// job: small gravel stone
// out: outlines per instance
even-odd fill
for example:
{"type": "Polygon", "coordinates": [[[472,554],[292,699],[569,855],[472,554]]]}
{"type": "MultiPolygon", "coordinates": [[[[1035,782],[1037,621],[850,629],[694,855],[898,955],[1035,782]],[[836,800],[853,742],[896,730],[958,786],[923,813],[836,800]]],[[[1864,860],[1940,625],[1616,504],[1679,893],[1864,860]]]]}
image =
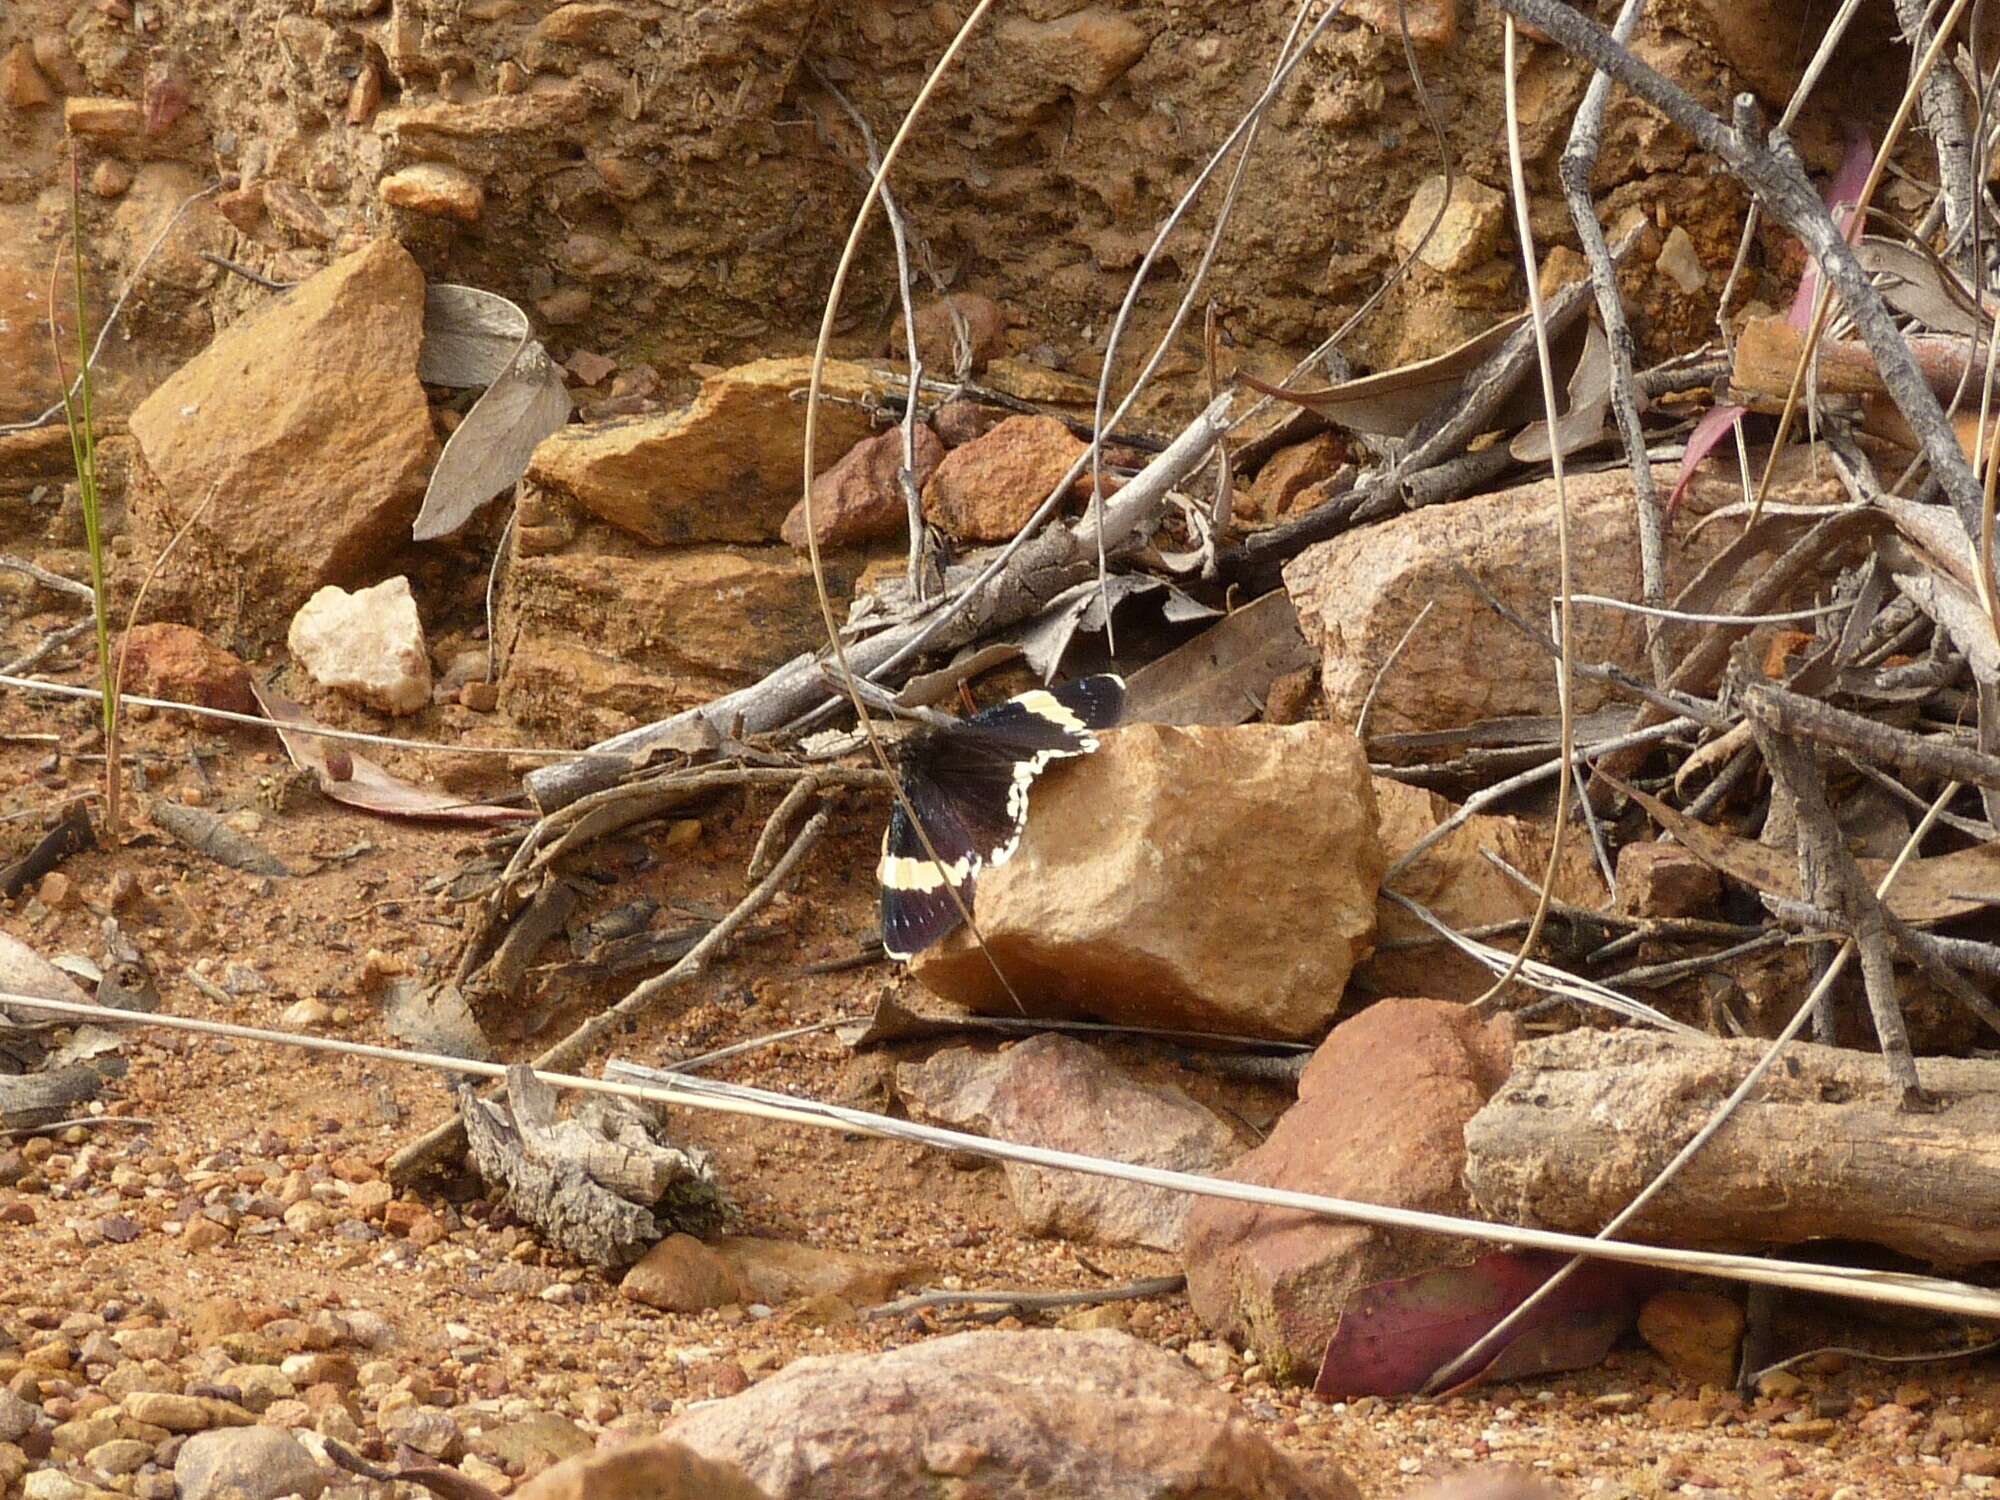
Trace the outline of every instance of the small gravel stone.
{"type": "Polygon", "coordinates": [[[435,1407],[418,1405],[399,1409],[382,1418],[379,1425],[385,1439],[408,1446],[430,1457],[446,1461],[453,1460],[463,1452],[463,1440],[459,1428],[448,1413],[435,1407]]]}
{"type": "Polygon", "coordinates": [[[214,1428],[254,1425],[255,1418],[252,1413],[231,1402],[210,1398],[161,1392],[139,1392],[126,1397],[124,1404],[125,1413],[134,1420],[163,1428],[170,1432],[199,1432],[214,1428]]]}
{"type": "Polygon", "coordinates": [[[10,1390],[0,1390],[0,1442],[15,1443],[35,1425],[39,1414],[35,1406],[10,1390]]]}
{"type": "Polygon", "coordinates": [[[173,1466],[180,1500],[222,1500],[226,1496],[248,1500],[274,1500],[294,1493],[308,1500],[318,1500],[326,1488],[326,1479],[305,1448],[294,1437],[273,1428],[256,1426],[199,1433],[184,1444],[173,1466]]]}
{"type": "Polygon", "coordinates": [[[134,1473],[153,1458],[154,1445],[136,1439],[120,1438],[96,1446],[86,1453],[85,1460],[93,1470],[108,1477],[134,1473]]]}
{"type": "Polygon", "coordinates": [[[93,1493],[92,1489],[56,1470],[42,1469],[28,1475],[23,1482],[21,1492],[24,1500],[89,1500],[93,1493]]]}

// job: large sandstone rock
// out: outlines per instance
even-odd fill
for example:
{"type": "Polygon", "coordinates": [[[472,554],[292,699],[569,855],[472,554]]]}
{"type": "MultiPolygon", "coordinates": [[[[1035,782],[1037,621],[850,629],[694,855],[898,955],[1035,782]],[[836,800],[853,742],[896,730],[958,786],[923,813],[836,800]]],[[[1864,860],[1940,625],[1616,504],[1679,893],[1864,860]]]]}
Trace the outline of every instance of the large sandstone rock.
{"type": "MultiPolygon", "coordinates": [[[[762,359],[710,377],[693,403],[676,412],[564,428],[543,441],[531,458],[527,480],[654,544],[775,542],[801,487],[805,406],[792,396],[809,385],[810,358],[762,359]]],[[[894,375],[844,361],[828,362],[821,389],[845,403],[823,402],[817,423],[817,468],[824,471],[871,432],[869,418],[853,401],[893,387],[894,375]]]]}
{"type": "Polygon", "coordinates": [[[665,1435],[709,1459],[736,1465],[773,1500],[870,1500],[891,1496],[961,1495],[1000,1500],[1069,1496],[1103,1500],[1358,1500],[1359,1492],[1338,1469],[1311,1476],[1271,1445],[1237,1408],[1177,1357],[1125,1334],[1112,1332],[983,1331],[932,1340],[884,1353],[801,1359],[747,1393],[688,1412],[666,1428],[665,1435]]]}
{"type": "MultiPolygon", "coordinates": [[[[1461,1181],[1464,1125],[1508,1077],[1513,1025],[1506,1016],[1484,1022],[1464,1007],[1434,1000],[1394,999],[1377,1004],[1337,1028],[1315,1054],[1300,1082],[1299,1101],[1279,1121],[1265,1142],[1221,1175],[1269,1186],[1434,1212],[1470,1215],[1470,1199],[1461,1181]]],[[[1183,1252],[1191,1304],[1211,1330],[1252,1347],[1280,1378],[1311,1378],[1351,1294],[1367,1284],[1468,1261],[1477,1251],[1468,1241],[1348,1224],[1292,1211],[1216,1199],[1200,1199],[1190,1214],[1183,1252]]]]}
{"type": "MultiPolygon", "coordinates": [[[[1530,916],[1537,896],[1501,871],[1484,854],[1489,849],[1538,882],[1546,867],[1551,829],[1545,821],[1476,814],[1394,877],[1393,888],[1429,909],[1458,931],[1530,916]]],[[[1432,929],[1385,893],[1377,905],[1377,949],[1355,970],[1355,984],[1376,995],[1423,995],[1437,999],[1469,1001],[1483,994],[1494,975],[1441,940],[1414,948],[1389,948],[1391,941],[1436,937],[1432,929]]],[[[1385,851],[1391,864],[1456,810],[1439,794],[1380,777],[1373,781],[1385,851]]],[[[1600,908],[1608,897],[1586,833],[1578,827],[1566,841],[1554,891],[1558,898],[1585,908],[1600,908]]],[[[1507,939],[1488,939],[1497,946],[1507,947],[1507,939]]]]}
{"type": "MultiPolygon", "coordinates": [[[[824,631],[808,565],[785,547],[648,549],[608,525],[590,524],[561,537],[562,528],[519,526],[501,591],[499,637],[503,653],[501,706],[525,727],[562,731],[572,742],[605,737],[751,683],[784,662],[823,643],[824,631]]],[[[826,559],[828,585],[837,599],[846,597],[856,573],[852,553],[842,562],[826,559]]]]}
{"type": "MultiPolygon", "coordinates": [[[[897,1070],[897,1093],[917,1114],[943,1124],[1025,1144],[1107,1157],[1131,1163],[1201,1174],[1217,1171],[1236,1158],[1247,1143],[1235,1128],[1173,1084],[1146,1082],[1107,1060],[1084,1042],[1049,1032],[995,1055],[970,1047],[951,1048],[897,1070]]],[[[1129,1244],[1169,1251],[1178,1250],[1191,1199],[1183,1194],[1121,1181],[1008,1163],[1005,1169],[1014,1204],[1029,1232],[1108,1244],[1129,1244]]]]}
{"type": "MultiPolygon", "coordinates": [[[[1035,784],[1027,830],[1013,859],[980,875],[973,916],[1014,991],[1031,1009],[1125,1023],[1295,1039],[1319,1037],[1338,1011],[1350,971],[1372,936],[1377,889],[1385,862],[1377,837],[1374,797],[1360,746],[1338,725],[1175,727],[1139,724],[1105,734],[1098,754],[1056,766],[1035,784]]],[[[1018,1014],[987,959],[964,929],[917,957],[912,971],[932,991],[977,1009],[1018,1014]]]]}
{"type": "Polygon", "coordinates": [[[407,251],[384,239],[342,258],[262,310],[231,325],[133,411],[129,427],[141,450],[131,497],[141,555],[154,555],[213,491],[205,513],[177,551],[174,571],[186,591],[204,600],[203,614],[268,627],[282,624],[318,587],[362,583],[407,540],[438,445],[417,370],[425,296],[423,276],[407,251]]]}
{"type": "Polygon", "coordinates": [[[655,1437],[603,1452],[581,1455],[561,1463],[514,1492],[516,1500],[770,1500],[734,1466],[701,1458],[681,1443],[655,1437]]]}
{"type": "MultiPolygon", "coordinates": [[[[1558,708],[1553,658],[1499,619],[1456,571],[1461,565],[1532,624],[1546,630],[1549,600],[1559,592],[1555,484],[1543,481],[1494,494],[1409,512],[1309,548],[1283,570],[1306,638],[1320,653],[1322,682],[1331,717],[1351,725],[1379,674],[1382,680],[1369,721],[1372,733],[1433,731],[1498,716],[1553,714],[1558,708]],[[1386,674],[1380,669],[1427,602],[1433,611],[1386,674]]],[[[1629,477],[1618,470],[1568,478],[1573,592],[1641,598],[1639,555],[1629,477]]],[[[1574,610],[1575,659],[1639,668],[1644,661],[1644,620],[1628,612],[1579,605],[1574,610]]],[[[1669,546],[1669,585],[1677,588],[1739,532],[1735,523],[1719,523],[1669,546]]],[[[1576,710],[1587,713],[1613,699],[1608,685],[1579,677],[1572,686],[1576,710]]],[[[1655,470],[1663,492],[1673,483],[1670,468],[1655,470]]]]}

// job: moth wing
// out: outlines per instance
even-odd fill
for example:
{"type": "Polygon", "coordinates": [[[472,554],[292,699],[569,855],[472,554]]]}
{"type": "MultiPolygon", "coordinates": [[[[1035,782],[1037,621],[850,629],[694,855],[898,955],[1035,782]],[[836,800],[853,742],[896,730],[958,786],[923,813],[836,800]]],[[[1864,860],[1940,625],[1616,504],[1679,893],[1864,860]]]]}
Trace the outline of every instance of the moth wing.
{"type": "Polygon", "coordinates": [[[1018,759],[1043,750],[1055,757],[1088,754],[1098,749],[1096,731],[1116,725],[1121,719],[1125,700],[1124,680],[1108,673],[1076,679],[1051,689],[1034,689],[988,709],[943,732],[942,738],[948,742],[958,737],[977,740],[997,751],[1003,747],[1018,759]]]}
{"type": "Polygon", "coordinates": [[[892,812],[878,872],[883,888],[882,913],[884,950],[893,958],[906,959],[952,932],[961,921],[960,902],[969,910],[979,869],[1003,863],[1016,851],[1026,821],[1030,786],[1052,761],[1092,753],[1099,747],[1095,731],[1118,723],[1126,696],[1123,680],[1101,673],[1048,689],[1034,689],[929,736],[911,750],[902,767],[905,793],[939,857],[934,862],[900,804],[892,812]]]}
{"type": "Polygon", "coordinates": [[[973,833],[968,829],[960,807],[925,774],[905,772],[904,789],[943,865],[933,860],[900,803],[894,807],[884,838],[878,876],[882,887],[881,910],[883,947],[890,958],[903,961],[944,938],[961,923],[960,904],[970,908],[982,859],[973,833]]]}

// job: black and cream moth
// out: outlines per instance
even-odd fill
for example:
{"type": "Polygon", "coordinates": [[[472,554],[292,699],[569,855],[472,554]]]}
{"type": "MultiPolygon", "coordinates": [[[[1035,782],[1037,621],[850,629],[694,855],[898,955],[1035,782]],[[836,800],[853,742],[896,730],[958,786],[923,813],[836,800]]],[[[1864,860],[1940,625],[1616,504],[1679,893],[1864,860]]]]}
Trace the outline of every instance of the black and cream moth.
{"type": "Polygon", "coordinates": [[[1018,847],[1027,816],[1029,792],[1034,780],[1054,761],[1093,753],[1100,745],[1095,732],[1118,724],[1125,703],[1125,683],[1116,675],[1100,674],[1020,695],[948,727],[926,730],[908,739],[897,757],[905,794],[939,858],[933,861],[900,802],[885,831],[878,875],[882,888],[882,938],[887,955],[905,961],[944,937],[961,923],[960,905],[970,909],[979,870],[1005,863],[1018,847]]]}

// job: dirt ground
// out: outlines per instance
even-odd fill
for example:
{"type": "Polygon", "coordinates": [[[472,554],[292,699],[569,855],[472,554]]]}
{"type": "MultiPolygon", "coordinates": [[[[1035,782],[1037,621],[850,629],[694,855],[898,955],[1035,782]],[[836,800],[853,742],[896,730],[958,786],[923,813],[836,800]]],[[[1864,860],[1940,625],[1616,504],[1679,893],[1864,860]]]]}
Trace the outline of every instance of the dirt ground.
{"type": "MultiPolygon", "coordinates": [[[[553,354],[652,364],[668,397],[690,394],[705,366],[807,347],[866,157],[832,90],[890,129],[965,7],[762,0],[662,9],[642,47],[621,7],[448,0],[200,0],[182,7],[27,0],[0,8],[0,57],[31,55],[64,97],[140,100],[163,125],[94,147],[124,164],[83,200],[95,284],[117,285],[183,197],[226,179],[229,210],[204,202],[141,285],[105,367],[111,420],[264,294],[197,257],[206,248],[279,280],[303,277],[375,233],[405,242],[431,276],[491,288],[529,307],[553,354]],[[380,178],[415,161],[448,163],[481,185],[477,224],[411,212],[377,196],[380,178]]],[[[858,1322],[814,1306],[657,1314],[538,1245],[461,1180],[366,1211],[349,1206],[391,1153],[453,1110],[439,1076],[398,1065],[145,1031],[127,1039],[101,1115],[50,1142],[0,1140],[0,1373],[38,1375],[48,1415],[78,1422],[110,1404],[91,1338],[158,1328],[147,1376],[202,1390],[239,1366],[338,1349],[360,1366],[338,1381],[301,1379],[302,1415],[348,1404],[359,1443],[408,1405],[567,1417],[587,1436],[648,1431],[685,1404],[734,1393],[803,1355],[886,1347],[970,1324],[954,1311],[858,1322]]],[[[1896,1366],[1825,1356],[1750,1399],[1684,1383],[1635,1339],[1590,1373],[1432,1400],[1317,1401],[1215,1344],[1177,1296],[1069,1315],[1181,1350],[1290,1454],[1342,1465],[1371,1497],[1396,1497],[1475,1462],[1519,1464],[1590,1500],[1663,1494],[1843,1500],[1990,1491],[2000,1479],[2000,1373],[1993,1361],[1896,1366]]],[[[900,187],[938,285],[990,294],[1009,311],[1009,349],[1029,363],[1092,374],[1108,317],[1158,220],[1262,83],[1291,7],[1097,5],[1096,60],[1070,57],[1063,4],[1028,5],[947,90],[900,187]]],[[[448,974],[464,927],[443,886],[486,845],[481,832],[380,820],[296,791],[274,740],[151,717],[127,725],[151,797],[201,801],[307,875],[278,881],[226,870],[132,819],[120,844],[70,858],[57,881],[0,908],[0,927],[44,954],[97,956],[110,915],[150,962],[166,1012],[387,1044],[383,979],[448,974]]],[[[1406,205],[1439,166],[1399,46],[1376,28],[1342,22],[1273,120],[1214,275],[1236,359],[1271,374],[1338,325],[1390,269],[1406,205]]],[[[915,1262],[915,1287],[1084,1289],[1177,1271],[1169,1255],[1078,1248],[1020,1233],[1000,1173],[908,1145],[682,1111],[679,1136],[711,1151],[744,1231],[915,1262]]],[[[852,795],[794,891],[759,919],[760,933],[620,1039],[618,1056],[657,1064],[791,1027],[863,1014],[902,977],[886,963],[812,976],[806,967],[852,957],[874,930],[881,801],[852,795]]],[[[1636,213],[1687,235],[1709,276],[1696,288],[1637,272],[1626,292],[1649,354],[1704,341],[1741,223],[1742,194],[1649,111],[1618,103],[1597,182],[1607,223],[1636,213]]],[[[0,422],[33,414],[54,391],[33,316],[69,207],[58,170],[64,107],[52,101],[0,111],[0,422]]],[[[1830,4],[1677,0],[1654,7],[1644,53],[1714,102],[1741,86],[1781,100],[1830,4]]],[[[1369,367],[1434,353],[1520,304],[1519,263],[1496,241],[1450,274],[1419,266],[1347,349],[1369,367]]],[[[0,864],[98,773],[89,762],[91,707],[0,696],[0,864]]],[[[703,808],[691,843],[627,837],[599,899],[727,908],[772,801],[737,797],[703,808]]],[[[1491,185],[1504,181],[1493,8],[1468,3],[1456,42],[1424,53],[1457,170],[1491,185]]],[[[1858,31],[1797,133],[1816,173],[1838,162],[1845,126],[1883,122],[1901,81],[1884,23],[1858,31]]],[[[890,1062],[817,1033],[728,1060],[719,1077],[877,1106],[890,1062]]],[[[3,476],[0,550],[78,555],[59,437],[3,476]]],[[[1550,184],[1582,74],[1530,43],[1523,87],[1543,246],[1574,243],[1550,184]]],[[[1905,1352],[1953,1346],[1958,1331],[1823,1307],[1780,1310],[1776,1356],[1832,1343],[1905,1352]]],[[[440,657],[473,642],[486,559],[468,554],[417,578],[440,657]]],[[[879,350],[895,315],[886,238],[875,238],[851,294],[838,348],[879,350]]],[[[561,981],[552,1014],[493,1019],[519,1057],[620,992],[615,983],[561,981]]],[[[0,661],[79,616],[0,574],[0,661]]],[[[505,794],[523,764],[387,753],[400,775],[505,794]]],[[[453,744],[515,742],[505,721],[449,705],[397,723],[396,732],[453,744]]],[[[1752,295],[1782,304],[1798,261],[1768,230],[1752,258],[1752,295]]],[[[1284,1100],[1180,1072],[1190,1091],[1265,1126],[1284,1100]]],[[[283,675],[279,684],[338,727],[387,725],[283,675]]],[[[1180,288],[1167,274],[1139,299],[1135,338],[1164,324],[1180,288]]],[[[1201,391],[1192,339],[1162,372],[1169,405],[1201,391]]],[[[1195,264],[1207,208],[1169,245],[1167,272],[1195,264]]],[[[54,659],[62,681],[87,682],[81,641],[54,659]]],[[[117,576],[125,600],[146,562],[125,547],[117,576]]]]}
{"type": "MultiPolygon", "coordinates": [[[[291,1330],[320,1310],[372,1310],[395,1329],[381,1373],[443,1408],[524,1401],[595,1430],[643,1431],[686,1403],[732,1393],[802,1355],[886,1347],[963,1325],[954,1310],[855,1324],[808,1305],[684,1316],[653,1313],[495,1218],[465,1182],[420,1195],[442,1232],[400,1236],[340,1208],[298,1230],[278,1215],[286,1180],[358,1182],[451,1107],[438,1076],[396,1065],[147,1031],[123,1044],[127,1073],[107,1091],[104,1118],[21,1162],[0,1192],[0,1328],[29,1349],[45,1328],[160,1324],[184,1331],[182,1362],[195,1379],[196,1329],[217,1314],[291,1330]],[[229,1237],[193,1250],[185,1226],[202,1203],[248,1201],[229,1237]]],[[[1637,1341],[1588,1374],[1437,1399],[1322,1403],[1211,1343],[1178,1296],[1081,1315],[1183,1351],[1290,1453],[1341,1463],[1371,1496],[1393,1496],[1479,1460],[1523,1465],[1580,1496],[1867,1496],[1986,1491],[2000,1467],[2000,1390],[1991,1364],[1897,1369],[1827,1357],[1753,1401],[1680,1382],[1637,1341]]],[[[197,794],[295,866],[326,860],[319,873],[277,882],[223,869],[134,823],[121,846],[73,857],[60,910],[28,895],[3,915],[6,928],[45,953],[97,953],[99,921],[113,911],[153,967],[166,1011],[269,1027],[302,998],[327,1005],[318,1034],[391,1044],[371,969],[432,976],[452,961],[460,921],[437,887],[482,847],[483,835],[375,820],[311,796],[281,813],[271,807],[283,764],[256,736],[188,729],[156,718],[131,729],[155,795],[197,794]],[[245,993],[219,1004],[187,978],[189,969],[245,993]]],[[[919,1147],[686,1111],[673,1117],[679,1137],[712,1150],[745,1231],[918,1262],[920,1286],[1086,1288],[1175,1271],[1167,1255],[1077,1248],[1019,1232],[1000,1175],[919,1147]]],[[[617,1046],[619,1056],[659,1063],[796,1025],[863,1013],[900,978],[884,965],[803,977],[803,966],[854,955],[875,919],[871,861],[881,807],[855,798],[759,940],[665,1003],[617,1046]]],[[[607,890],[606,899],[726,904],[769,805],[735,797],[701,810],[700,838],[607,890]]],[[[719,1076],[856,1104],[879,1104],[886,1064],[822,1034],[779,1043],[720,1065],[719,1076]]],[[[0,814],[10,847],[94,773],[72,761],[50,770],[45,747],[0,743],[0,814]]],[[[1784,1353],[1825,1341],[1910,1350],[1949,1342],[1945,1333],[1822,1309],[1779,1321],[1784,1353]]],[[[1283,1099],[1183,1073],[1187,1087],[1263,1126],[1283,1099]]],[[[79,709],[10,710],[8,732],[77,735],[79,709]]],[[[88,1410],[92,1386],[80,1363],[51,1414],[88,1410]]],[[[364,1420],[389,1387],[357,1392],[364,1420]]],[[[414,753],[391,759],[398,771],[423,774],[414,753]]],[[[448,733],[436,709],[417,733],[448,733]]]]}

